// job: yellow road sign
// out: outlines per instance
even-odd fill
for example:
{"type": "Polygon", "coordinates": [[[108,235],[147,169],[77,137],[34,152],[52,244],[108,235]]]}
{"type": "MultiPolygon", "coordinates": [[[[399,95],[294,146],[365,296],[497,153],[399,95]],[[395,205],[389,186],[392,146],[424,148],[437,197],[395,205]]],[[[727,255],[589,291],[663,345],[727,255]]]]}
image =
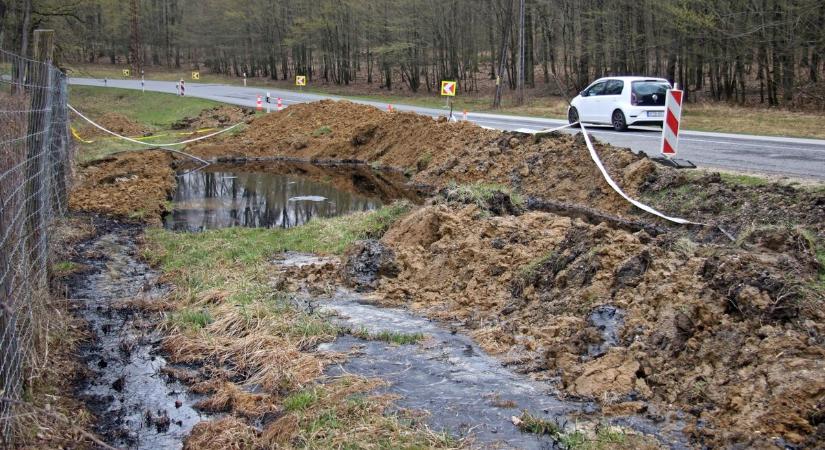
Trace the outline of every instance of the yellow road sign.
{"type": "Polygon", "coordinates": [[[197,71],[193,71],[192,74],[192,79],[195,80],[199,80],[200,78],[200,73],[197,71]]]}
{"type": "Polygon", "coordinates": [[[306,86],[307,82],[306,76],[296,76],[296,86],[306,86]]]}
{"type": "Polygon", "coordinates": [[[123,71],[122,72],[124,77],[130,77],[130,70],[128,69],[123,69],[123,71]]]}
{"type": "Polygon", "coordinates": [[[448,96],[452,97],[456,96],[456,89],[457,81],[442,81],[441,86],[441,96],[448,96]]]}

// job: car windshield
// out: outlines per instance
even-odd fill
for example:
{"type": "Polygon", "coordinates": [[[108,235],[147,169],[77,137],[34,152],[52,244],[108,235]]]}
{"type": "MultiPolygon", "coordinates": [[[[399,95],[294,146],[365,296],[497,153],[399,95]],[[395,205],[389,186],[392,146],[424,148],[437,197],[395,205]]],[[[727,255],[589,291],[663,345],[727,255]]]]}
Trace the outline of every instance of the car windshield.
{"type": "Polygon", "coordinates": [[[671,87],[668,82],[657,80],[647,80],[643,81],[637,81],[632,83],[632,92],[635,98],[636,104],[642,106],[664,106],[667,92],[671,87]]]}

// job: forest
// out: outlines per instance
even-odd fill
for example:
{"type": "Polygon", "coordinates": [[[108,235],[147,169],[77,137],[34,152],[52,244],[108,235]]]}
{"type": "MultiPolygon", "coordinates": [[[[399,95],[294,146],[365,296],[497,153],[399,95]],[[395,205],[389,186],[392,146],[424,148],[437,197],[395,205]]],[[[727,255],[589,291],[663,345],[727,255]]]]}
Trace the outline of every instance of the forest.
{"type": "Polygon", "coordinates": [[[136,74],[144,67],[195,68],[225,75],[289,79],[299,73],[314,81],[337,85],[376,84],[384,89],[427,93],[435,90],[442,79],[458,80],[461,92],[474,92],[499,80],[504,89],[541,88],[549,95],[574,93],[599,76],[633,74],[666,77],[686,89],[688,100],[803,109],[825,109],[825,2],[819,0],[314,0],[0,0],[0,48],[24,54],[30,53],[30,33],[39,26],[57,29],[60,60],[69,63],[129,65],[136,74]]]}

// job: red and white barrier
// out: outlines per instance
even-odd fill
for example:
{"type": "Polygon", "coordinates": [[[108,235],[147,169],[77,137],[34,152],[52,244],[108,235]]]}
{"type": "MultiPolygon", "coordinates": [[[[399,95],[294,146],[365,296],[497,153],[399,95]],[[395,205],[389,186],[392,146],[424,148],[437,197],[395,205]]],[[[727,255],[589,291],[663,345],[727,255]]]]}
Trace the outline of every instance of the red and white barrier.
{"type": "Polygon", "coordinates": [[[263,107],[262,96],[258,94],[256,104],[256,110],[258,111],[262,111],[263,109],[263,107]]]}
{"type": "Polygon", "coordinates": [[[684,91],[673,89],[667,91],[666,98],[666,107],[662,137],[661,153],[668,158],[677,155],[680,128],[683,94],[684,91]]]}
{"type": "Polygon", "coordinates": [[[279,111],[283,110],[283,105],[282,100],[283,99],[279,98],[277,100],[277,110],[279,111]]]}

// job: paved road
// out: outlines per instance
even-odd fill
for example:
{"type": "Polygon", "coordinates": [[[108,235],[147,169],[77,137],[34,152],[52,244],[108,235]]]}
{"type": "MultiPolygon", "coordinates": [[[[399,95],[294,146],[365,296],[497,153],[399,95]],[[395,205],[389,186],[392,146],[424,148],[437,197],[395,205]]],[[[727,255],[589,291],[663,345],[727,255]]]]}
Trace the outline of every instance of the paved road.
{"type": "MultiPolygon", "coordinates": [[[[825,140],[784,138],[683,131],[680,142],[680,157],[690,160],[698,166],[825,181],[825,140]]],[[[257,95],[266,93],[266,88],[247,88],[227,85],[191,83],[186,82],[186,95],[254,108],[257,95]]],[[[642,129],[620,133],[608,128],[590,126],[589,130],[601,140],[619,147],[626,147],[652,155],[658,154],[661,132],[657,129],[642,129]]],[[[514,131],[534,131],[562,125],[564,121],[549,119],[479,113],[470,113],[467,118],[478,125],[496,129],[514,131]]],[[[268,89],[274,98],[281,97],[285,105],[328,99],[341,99],[335,96],[268,89]]],[[[397,110],[413,112],[430,116],[442,116],[449,113],[444,109],[426,108],[400,104],[392,106],[397,110]]],[[[145,89],[150,91],[176,93],[175,82],[146,81],[145,89]]],[[[108,80],[108,87],[140,89],[140,82],[133,80],[108,80]]],[[[72,78],[69,83],[77,85],[104,86],[102,80],[83,78],[72,78]]],[[[356,102],[386,109],[387,105],[383,103],[356,100],[356,102]]]]}

